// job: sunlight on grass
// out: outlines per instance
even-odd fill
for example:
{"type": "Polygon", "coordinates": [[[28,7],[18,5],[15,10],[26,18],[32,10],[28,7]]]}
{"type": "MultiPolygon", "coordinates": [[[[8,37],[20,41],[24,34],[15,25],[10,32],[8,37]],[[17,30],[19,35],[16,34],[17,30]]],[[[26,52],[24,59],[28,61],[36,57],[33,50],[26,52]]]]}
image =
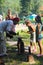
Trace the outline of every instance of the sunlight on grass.
{"type": "MultiPolygon", "coordinates": [[[[10,46],[7,44],[6,44],[8,51],[7,50],[8,55],[5,59],[4,57],[5,63],[5,65],[31,65],[28,61],[27,63],[27,55],[23,54],[24,55],[20,54],[22,55],[18,55],[16,50],[17,48],[17,46],[10,46]]],[[[30,35],[21,31],[20,33],[19,31],[19,35],[13,36],[15,37],[11,39],[14,41],[16,40],[17,41],[19,36],[23,38],[22,39],[24,43],[25,46],[28,46],[30,43],[29,39],[30,37],[29,38],[30,35]],[[22,33],[21,34],[21,32],[22,32],[22,33]]],[[[43,65],[43,55],[42,57],[38,57],[35,55],[39,53],[39,48],[38,48],[36,53],[34,53],[35,62],[37,63],[33,64],[32,65],[43,65]]],[[[43,45],[43,41],[42,39],[42,43],[43,45]]],[[[38,44],[37,45],[38,47],[38,44]]]]}

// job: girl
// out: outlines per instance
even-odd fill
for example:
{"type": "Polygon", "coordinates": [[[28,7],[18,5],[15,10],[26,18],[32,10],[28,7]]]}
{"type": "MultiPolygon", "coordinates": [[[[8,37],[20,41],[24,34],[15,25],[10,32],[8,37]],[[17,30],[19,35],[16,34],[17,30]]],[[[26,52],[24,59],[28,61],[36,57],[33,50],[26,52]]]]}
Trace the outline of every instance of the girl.
{"type": "Polygon", "coordinates": [[[30,44],[31,52],[36,51],[36,41],[35,30],[35,26],[28,20],[25,21],[25,22],[29,29],[28,33],[30,33],[30,44]],[[34,43],[34,48],[32,47],[32,43],[34,43]]]}
{"type": "Polygon", "coordinates": [[[40,53],[37,55],[40,56],[42,55],[42,33],[41,35],[42,29],[42,25],[41,18],[38,14],[35,19],[37,24],[36,27],[36,42],[38,42],[40,53]]]}

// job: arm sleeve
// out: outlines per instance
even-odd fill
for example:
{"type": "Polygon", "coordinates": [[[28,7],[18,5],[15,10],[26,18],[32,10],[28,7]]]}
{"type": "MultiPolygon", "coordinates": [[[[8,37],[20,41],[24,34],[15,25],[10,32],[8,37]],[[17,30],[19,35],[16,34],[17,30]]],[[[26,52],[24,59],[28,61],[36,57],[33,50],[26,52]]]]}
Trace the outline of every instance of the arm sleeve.
{"type": "Polygon", "coordinates": [[[12,30],[13,22],[12,20],[7,20],[9,21],[7,26],[6,31],[11,31],[12,30]]]}

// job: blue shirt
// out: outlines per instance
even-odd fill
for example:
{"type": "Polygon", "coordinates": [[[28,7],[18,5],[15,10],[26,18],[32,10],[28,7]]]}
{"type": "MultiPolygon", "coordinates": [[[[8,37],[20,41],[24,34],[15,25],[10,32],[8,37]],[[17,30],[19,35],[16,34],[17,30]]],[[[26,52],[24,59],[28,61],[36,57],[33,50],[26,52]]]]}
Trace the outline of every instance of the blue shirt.
{"type": "Polygon", "coordinates": [[[7,31],[11,31],[12,25],[13,25],[13,21],[11,20],[8,20],[0,22],[0,32],[3,31],[1,32],[7,31]]]}

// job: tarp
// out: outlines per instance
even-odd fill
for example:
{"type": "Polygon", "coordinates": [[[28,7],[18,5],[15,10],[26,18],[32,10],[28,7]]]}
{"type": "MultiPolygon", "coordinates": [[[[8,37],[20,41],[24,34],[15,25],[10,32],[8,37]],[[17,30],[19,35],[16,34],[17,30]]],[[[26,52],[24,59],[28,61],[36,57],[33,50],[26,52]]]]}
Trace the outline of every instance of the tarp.
{"type": "Polygon", "coordinates": [[[38,15],[35,14],[33,14],[26,17],[27,18],[32,21],[34,21],[36,16],[38,15]]]}

